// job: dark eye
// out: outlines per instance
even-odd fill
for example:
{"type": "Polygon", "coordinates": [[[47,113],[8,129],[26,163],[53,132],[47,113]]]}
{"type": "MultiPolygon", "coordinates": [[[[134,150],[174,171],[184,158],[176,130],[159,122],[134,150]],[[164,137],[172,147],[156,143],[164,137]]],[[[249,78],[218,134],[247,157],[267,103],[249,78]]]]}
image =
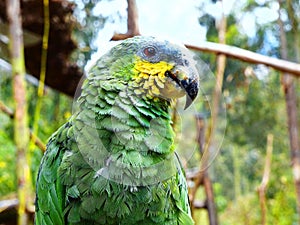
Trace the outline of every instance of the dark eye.
{"type": "Polygon", "coordinates": [[[157,52],[156,48],[155,48],[151,46],[150,47],[146,47],[143,52],[144,52],[145,56],[150,57],[151,57],[155,56],[157,52]]]}

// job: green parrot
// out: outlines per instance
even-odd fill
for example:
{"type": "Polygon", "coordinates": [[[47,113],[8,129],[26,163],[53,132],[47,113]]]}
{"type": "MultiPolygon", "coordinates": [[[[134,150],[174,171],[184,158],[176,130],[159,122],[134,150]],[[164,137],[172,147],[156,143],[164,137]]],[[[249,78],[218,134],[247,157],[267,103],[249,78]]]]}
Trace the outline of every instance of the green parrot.
{"type": "Polygon", "coordinates": [[[46,152],[42,160],[37,179],[35,225],[59,225],[126,224],[130,225],[137,224],[187,225],[194,224],[191,215],[189,206],[187,186],[183,170],[175,153],[174,136],[171,118],[169,113],[173,99],[186,96],[186,109],[193,101],[197,95],[199,87],[199,80],[195,62],[190,52],[185,48],[178,45],[151,37],[138,36],[126,40],[114,47],[97,61],[89,71],[81,89],[81,93],[76,102],[75,109],[70,119],[51,136],[48,143],[46,152]]]}

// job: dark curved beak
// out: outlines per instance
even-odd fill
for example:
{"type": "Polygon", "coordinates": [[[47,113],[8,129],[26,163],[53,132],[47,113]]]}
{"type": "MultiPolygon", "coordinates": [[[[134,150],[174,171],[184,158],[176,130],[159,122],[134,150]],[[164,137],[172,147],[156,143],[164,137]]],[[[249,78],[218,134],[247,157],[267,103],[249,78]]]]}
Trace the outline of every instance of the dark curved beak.
{"type": "Polygon", "coordinates": [[[173,71],[167,71],[165,75],[171,78],[172,79],[185,91],[186,95],[186,101],[184,109],[186,109],[190,106],[197,96],[199,88],[198,79],[197,75],[193,72],[187,72],[180,69],[177,69],[173,71]]]}
{"type": "Polygon", "coordinates": [[[184,109],[186,109],[190,106],[197,96],[199,88],[198,85],[198,80],[189,78],[188,80],[183,80],[181,81],[181,85],[184,89],[186,93],[186,101],[184,109]]]}

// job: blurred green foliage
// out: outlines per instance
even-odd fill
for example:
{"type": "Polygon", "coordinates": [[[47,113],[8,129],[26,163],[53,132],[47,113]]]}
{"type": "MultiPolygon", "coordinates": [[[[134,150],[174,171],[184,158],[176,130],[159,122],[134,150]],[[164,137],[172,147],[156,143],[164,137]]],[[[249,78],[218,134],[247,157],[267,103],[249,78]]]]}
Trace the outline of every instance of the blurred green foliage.
{"type": "MultiPolygon", "coordinates": [[[[16,176],[15,172],[16,168],[16,151],[13,139],[13,120],[2,112],[0,112],[0,199],[9,194],[16,192],[16,176]]],[[[62,125],[71,114],[72,106],[72,99],[68,97],[50,89],[46,89],[45,94],[42,100],[42,109],[39,122],[39,131],[38,136],[45,144],[50,136],[58,127],[62,125]]],[[[8,72],[0,69],[0,99],[4,104],[12,109],[14,107],[13,103],[14,101],[12,97],[12,82],[11,77],[8,72]]],[[[30,127],[32,128],[34,109],[37,98],[37,87],[28,82],[27,84],[29,120],[30,127]]],[[[33,151],[31,162],[31,168],[33,180],[32,181],[34,186],[40,162],[43,152],[38,148],[34,146],[31,151],[33,151]]]]}
{"type": "MultiPolygon", "coordinates": [[[[11,139],[4,130],[0,130],[0,161],[0,197],[8,194],[16,190],[16,177],[14,176],[15,172],[15,149],[13,141],[11,139]]],[[[0,115],[0,121],[4,120],[2,119],[0,115]]]]}

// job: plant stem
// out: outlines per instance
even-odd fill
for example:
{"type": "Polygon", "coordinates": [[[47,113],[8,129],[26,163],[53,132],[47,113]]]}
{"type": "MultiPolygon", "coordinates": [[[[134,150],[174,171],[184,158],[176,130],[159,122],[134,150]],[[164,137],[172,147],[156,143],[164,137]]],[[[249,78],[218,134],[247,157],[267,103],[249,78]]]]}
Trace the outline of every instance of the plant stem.
{"type": "Polygon", "coordinates": [[[23,44],[23,38],[22,25],[20,11],[20,0],[11,0],[7,2],[7,12],[9,24],[10,44],[10,49],[12,69],[13,79],[13,94],[15,102],[14,125],[14,138],[17,150],[17,169],[18,195],[19,204],[18,211],[18,225],[26,225],[28,222],[28,216],[26,210],[26,206],[28,194],[28,190],[30,181],[30,169],[26,157],[29,140],[29,134],[27,114],[26,89],[25,74],[24,49],[23,44]]]}

